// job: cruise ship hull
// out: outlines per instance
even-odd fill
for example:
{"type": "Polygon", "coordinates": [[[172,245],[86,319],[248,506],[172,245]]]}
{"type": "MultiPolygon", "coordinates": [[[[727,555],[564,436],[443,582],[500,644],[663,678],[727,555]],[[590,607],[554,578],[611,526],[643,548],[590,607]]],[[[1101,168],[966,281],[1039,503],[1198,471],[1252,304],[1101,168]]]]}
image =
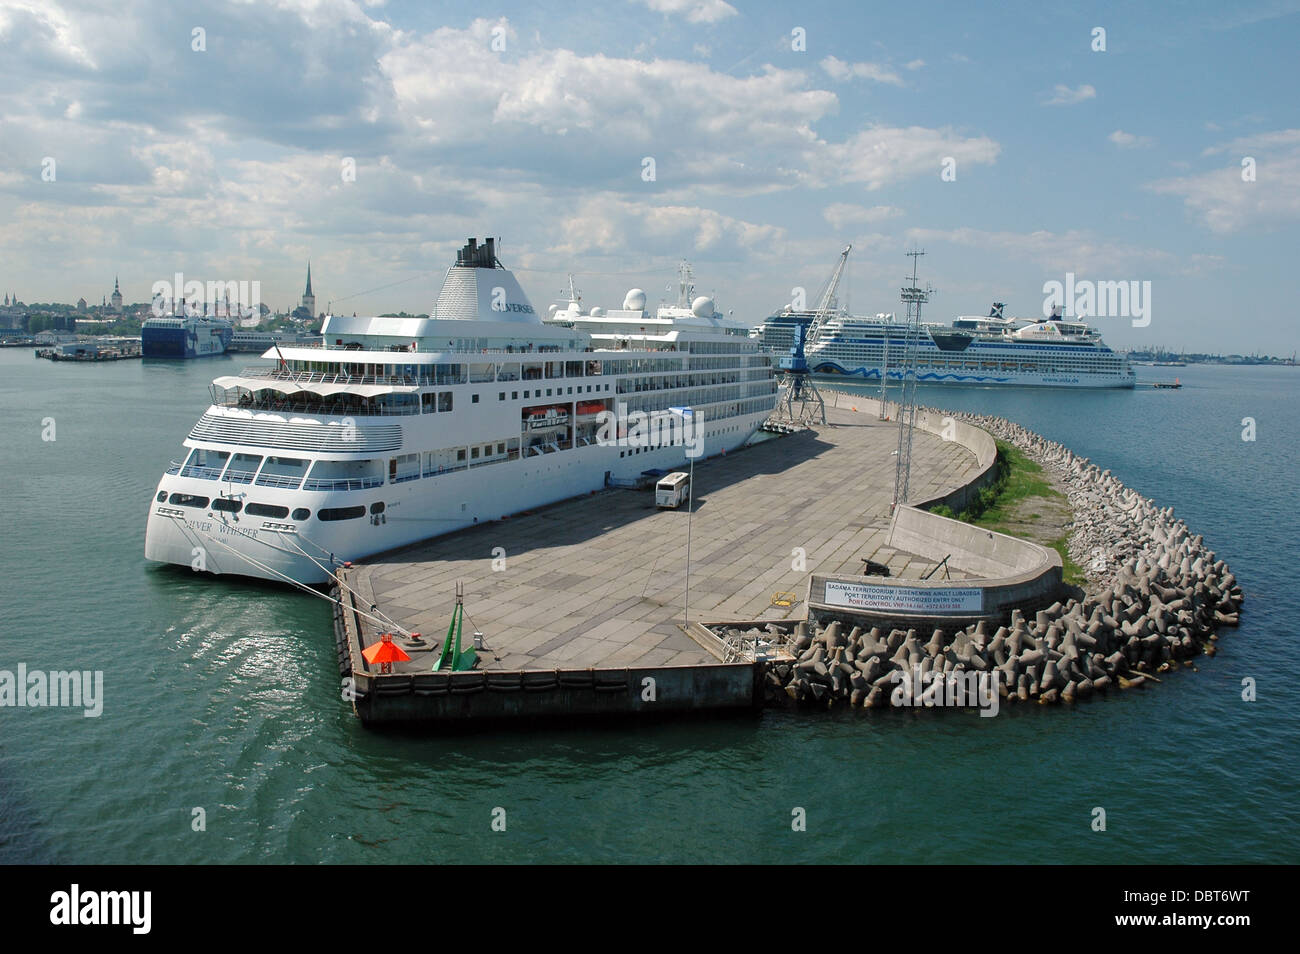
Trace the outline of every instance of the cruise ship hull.
{"type": "MultiPolygon", "coordinates": [[[[682,469],[685,459],[683,446],[633,449],[595,445],[511,461],[486,464],[359,490],[319,492],[245,486],[245,495],[264,505],[309,510],[307,518],[269,520],[168,503],[174,493],[209,499],[241,489],[218,481],[168,473],[158,484],[146,527],[145,558],[217,574],[233,574],[283,582],[322,584],[330,579],[329,567],[346,560],[356,560],[605,488],[608,480],[628,481],[651,469],[682,469]],[[364,507],[365,517],[324,523],[317,518],[321,510],[364,507]]],[[[766,411],[726,420],[726,433],[709,434],[705,426],[702,457],[738,449],[769,416],[766,411]]],[[[511,546],[508,523],[502,523],[499,543],[508,557],[511,546]]],[[[480,555],[486,560],[494,559],[490,548],[480,555]]]]}
{"type": "MultiPolygon", "coordinates": [[[[1041,387],[1047,388],[1120,389],[1133,389],[1136,385],[1135,375],[1097,374],[1085,372],[1072,372],[970,371],[961,372],[920,368],[917,374],[917,382],[929,385],[1041,387]]],[[[821,361],[813,369],[814,375],[832,377],[848,377],[879,382],[881,378],[881,368],[845,367],[837,362],[821,361]]],[[[890,381],[902,381],[901,372],[891,369],[888,376],[890,381]]]]}

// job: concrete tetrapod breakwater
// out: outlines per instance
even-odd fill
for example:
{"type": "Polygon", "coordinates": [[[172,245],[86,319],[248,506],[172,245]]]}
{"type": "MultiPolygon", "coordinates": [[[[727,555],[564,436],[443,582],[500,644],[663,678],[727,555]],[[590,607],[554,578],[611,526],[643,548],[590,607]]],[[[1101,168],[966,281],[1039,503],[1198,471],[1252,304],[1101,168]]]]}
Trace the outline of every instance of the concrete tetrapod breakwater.
{"type": "Polygon", "coordinates": [[[925,643],[916,630],[853,627],[848,633],[839,620],[820,627],[805,621],[785,632],[793,659],[771,661],[764,678],[767,701],[886,707],[900,684],[946,682],[950,686],[972,673],[997,680],[997,692],[1007,701],[1071,702],[1114,687],[1135,687],[1180,664],[1191,666],[1196,655],[1215,655],[1218,628],[1237,625],[1243,595],[1234,575],[1174,513],[1172,507],[1160,508],[1095,465],[1064,447],[1005,419],[957,413],[949,414],[1012,444],[1059,478],[1076,515],[1069,549],[1090,568],[1089,591],[1036,612],[1031,622],[1018,610],[992,632],[985,620],[948,635],[938,628],[925,643]]]}

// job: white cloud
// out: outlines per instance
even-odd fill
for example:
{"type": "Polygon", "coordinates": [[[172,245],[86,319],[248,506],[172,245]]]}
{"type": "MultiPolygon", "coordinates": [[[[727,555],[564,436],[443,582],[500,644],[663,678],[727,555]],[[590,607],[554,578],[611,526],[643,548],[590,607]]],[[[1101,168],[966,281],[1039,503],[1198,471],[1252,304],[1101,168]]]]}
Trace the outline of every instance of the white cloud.
{"type": "Polygon", "coordinates": [[[903,210],[893,206],[884,205],[868,207],[847,203],[834,203],[823,209],[823,218],[837,230],[844,230],[847,226],[879,222],[903,215],[903,210]]]}
{"type": "Polygon", "coordinates": [[[983,250],[1000,252],[1013,258],[1027,260],[1057,272],[1072,271],[1081,276],[1107,277],[1111,275],[1139,278],[1134,269],[1169,268],[1177,266],[1177,257],[1159,249],[1121,244],[1078,229],[1057,233],[1046,230],[1023,233],[962,227],[948,230],[932,229],[912,229],[907,232],[909,240],[925,244],[944,242],[983,250]]]}
{"type": "Polygon", "coordinates": [[[828,55],[819,62],[822,68],[833,80],[840,81],[857,78],[863,78],[878,82],[901,86],[905,84],[895,72],[879,64],[866,62],[850,63],[840,60],[832,55],[828,55]]]}
{"type": "Polygon", "coordinates": [[[818,143],[818,148],[806,150],[804,158],[808,169],[807,182],[813,185],[826,185],[842,182],[862,184],[873,190],[904,179],[922,175],[938,176],[942,162],[951,156],[961,168],[968,164],[991,164],[999,154],[1000,146],[988,137],[964,138],[950,128],[900,127],[872,126],[858,132],[841,144],[818,143]]]}
{"type": "MultiPolygon", "coordinates": [[[[284,305],[300,292],[302,260],[320,262],[322,299],[426,271],[435,276],[465,235],[504,234],[513,262],[600,250],[600,240],[624,252],[620,266],[641,267],[646,253],[674,258],[685,251],[739,263],[735,275],[783,261],[796,246],[781,211],[757,213],[724,200],[790,191],[815,215],[822,203],[794,190],[859,186],[870,190],[937,173],[943,156],[965,165],[995,162],[1000,146],[977,133],[846,120],[820,69],[764,66],[741,76],[715,71],[705,62],[580,53],[519,41],[507,20],[487,19],[415,33],[378,20],[362,0],[293,0],[212,8],[206,54],[190,50],[187,15],[165,2],[97,13],[53,0],[20,6],[0,0],[0,150],[20,159],[0,177],[0,258],[33,285],[62,289],[69,274],[98,275],[122,266],[124,286],[140,287],[179,268],[261,280],[268,304],[284,305]],[[57,156],[58,183],[41,183],[39,165],[25,156],[57,156]],[[492,28],[507,27],[507,53],[492,51],[492,28]],[[642,157],[656,158],[658,181],[641,181],[642,157]],[[357,160],[357,182],[340,179],[342,156],[357,160]],[[213,63],[223,66],[223,82],[211,82],[213,63]]],[[[856,213],[840,202],[844,225],[888,217],[885,204],[856,213]]],[[[849,75],[889,82],[860,64],[844,64],[849,75]]],[[[407,285],[381,304],[412,308],[407,285]]]]}
{"type": "Polygon", "coordinates": [[[904,68],[910,71],[914,71],[922,68],[926,65],[924,59],[917,58],[905,64],[904,68]]]}
{"type": "Polygon", "coordinates": [[[1073,105],[1096,97],[1096,91],[1093,86],[1086,84],[1073,88],[1063,84],[1057,84],[1050,95],[1045,101],[1045,105],[1073,105]]]}
{"type": "Polygon", "coordinates": [[[1300,146],[1300,129],[1289,129],[1255,134],[1239,138],[1205,149],[1201,155],[1206,156],[1223,154],[1238,155],[1254,152],[1265,152],[1280,147],[1291,147],[1300,146]]]}
{"type": "Polygon", "coordinates": [[[550,248],[555,254],[575,256],[590,252],[607,254],[633,250],[642,255],[680,255],[683,251],[725,253],[760,249],[784,237],[785,230],[780,227],[745,221],[702,207],[663,205],[650,201],[634,201],[611,195],[602,195],[582,200],[577,208],[562,217],[558,226],[560,240],[550,248]]]}
{"type": "Polygon", "coordinates": [[[1247,228],[1272,228],[1300,222],[1300,129],[1287,129],[1244,137],[1206,149],[1205,155],[1228,155],[1233,161],[1228,167],[1154,182],[1149,187],[1153,192],[1181,198],[1188,213],[1211,231],[1222,234],[1234,233],[1247,228]],[[1254,159],[1255,181],[1244,181],[1242,161],[1247,158],[1254,159]]]}
{"type": "Polygon", "coordinates": [[[1117,129],[1108,136],[1108,140],[1120,148],[1128,149],[1133,148],[1147,148],[1154,144],[1154,138],[1133,134],[1117,129]]]}
{"type": "Polygon", "coordinates": [[[689,23],[715,23],[737,14],[737,9],[722,0],[638,0],[655,12],[674,15],[684,14],[689,23]]]}

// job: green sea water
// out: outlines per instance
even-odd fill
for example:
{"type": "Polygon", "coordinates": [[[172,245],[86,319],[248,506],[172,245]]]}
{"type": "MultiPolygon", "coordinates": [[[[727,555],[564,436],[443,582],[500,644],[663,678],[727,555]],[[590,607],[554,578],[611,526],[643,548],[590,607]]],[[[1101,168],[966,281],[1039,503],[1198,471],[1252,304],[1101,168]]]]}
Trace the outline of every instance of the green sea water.
{"type": "Polygon", "coordinates": [[[927,404],[1003,414],[1085,454],[1161,505],[1171,504],[1230,563],[1247,594],[1242,627],[1225,632],[1219,655],[1156,686],[1071,707],[1012,707],[991,720],[964,712],[776,712],[717,719],[502,729],[451,735],[364,730],[341,699],[327,603],[285,587],[201,576],[143,561],[144,522],[157,479],[206,405],[206,382],[251,362],[244,356],[185,362],[130,361],[93,366],[39,362],[28,349],[0,350],[0,585],[0,669],[102,670],[105,708],[98,719],[74,709],[0,708],[0,860],[36,862],[894,862],[1234,863],[1300,861],[1300,734],[1295,596],[1299,370],[1291,368],[1182,367],[1182,391],[1078,392],[978,389],[921,389],[927,404]],[[1241,699],[1246,676],[1259,684],[1256,702],[1241,699]],[[1256,441],[1240,439],[1245,417],[1256,419],[1256,441]],[[1106,832],[1090,827],[1097,807],[1106,811],[1106,832]],[[505,808],[506,831],[492,830],[496,808],[505,808]],[[806,831],[792,830],[795,808],[806,813],[806,831]]]}

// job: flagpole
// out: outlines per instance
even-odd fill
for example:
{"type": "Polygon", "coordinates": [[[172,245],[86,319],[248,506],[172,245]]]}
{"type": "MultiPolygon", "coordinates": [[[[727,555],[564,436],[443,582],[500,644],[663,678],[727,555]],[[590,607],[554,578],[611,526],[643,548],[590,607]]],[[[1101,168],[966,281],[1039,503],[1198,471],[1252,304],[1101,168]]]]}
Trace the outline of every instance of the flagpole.
{"type": "Polygon", "coordinates": [[[295,373],[290,369],[279,348],[278,343],[272,343],[280,359],[283,369],[289,372],[296,385],[300,385],[295,373]]]}

